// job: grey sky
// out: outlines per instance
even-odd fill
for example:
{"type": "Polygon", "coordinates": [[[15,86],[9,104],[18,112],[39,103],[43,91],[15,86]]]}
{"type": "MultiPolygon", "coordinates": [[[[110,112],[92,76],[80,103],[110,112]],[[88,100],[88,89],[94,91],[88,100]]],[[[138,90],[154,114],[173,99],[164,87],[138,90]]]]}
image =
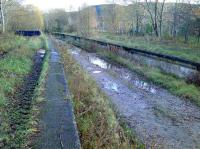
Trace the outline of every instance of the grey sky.
{"type": "Polygon", "coordinates": [[[46,11],[50,9],[59,8],[64,8],[68,10],[69,10],[70,6],[71,7],[75,10],[76,10],[81,6],[84,4],[90,5],[103,4],[108,3],[108,0],[25,0],[24,4],[33,4],[43,10],[46,11]]]}

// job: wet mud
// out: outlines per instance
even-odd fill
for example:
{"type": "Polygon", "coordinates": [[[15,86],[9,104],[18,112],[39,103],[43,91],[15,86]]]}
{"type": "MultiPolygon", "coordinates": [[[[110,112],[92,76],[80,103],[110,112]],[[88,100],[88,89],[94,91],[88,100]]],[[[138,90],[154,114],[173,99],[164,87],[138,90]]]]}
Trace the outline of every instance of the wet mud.
{"type": "Polygon", "coordinates": [[[110,97],[112,102],[116,107],[119,112],[121,118],[124,119],[129,126],[146,145],[149,149],[152,145],[156,148],[185,149],[193,149],[200,148],[200,108],[191,103],[177,97],[169,93],[168,91],[148,82],[140,76],[133,72],[132,72],[125,68],[119,66],[113,65],[98,57],[93,53],[89,53],[78,48],[70,45],[69,52],[72,56],[84,69],[88,71],[105,93],[110,97]]]}

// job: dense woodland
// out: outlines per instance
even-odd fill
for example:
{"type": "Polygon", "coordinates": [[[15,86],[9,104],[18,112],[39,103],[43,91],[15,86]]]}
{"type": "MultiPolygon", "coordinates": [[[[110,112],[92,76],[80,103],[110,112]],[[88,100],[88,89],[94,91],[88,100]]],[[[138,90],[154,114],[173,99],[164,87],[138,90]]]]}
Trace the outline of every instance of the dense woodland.
{"type": "Polygon", "coordinates": [[[44,25],[43,16],[42,12],[37,8],[36,7],[31,5],[23,6],[22,4],[22,0],[0,0],[0,23],[1,33],[10,32],[23,29],[24,30],[42,30],[44,25]]]}
{"type": "Polygon", "coordinates": [[[67,12],[61,9],[53,10],[45,14],[45,25],[46,30],[50,32],[54,31],[76,33],[85,36],[89,36],[98,32],[107,32],[116,34],[120,35],[139,36],[151,36],[161,38],[167,38],[182,37],[184,38],[184,42],[188,42],[190,37],[194,37],[199,43],[200,33],[200,8],[198,2],[190,1],[177,1],[173,3],[168,3],[164,0],[160,0],[153,1],[145,0],[145,2],[141,2],[136,0],[137,1],[131,1],[132,3],[128,5],[118,5],[117,1],[113,1],[113,4],[106,5],[102,5],[87,7],[87,5],[83,5],[78,11],[67,12]]]}
{"type": "Polygon", "coordinates": [[[10,33],[20,30],[40,30],[48,33],[55,32],[60,32],[98,39],[136,48],[172,55],[199,62],[200,32],[200,2],[196,1],[175,1],[174,3],[170,3],[164,0],[151,1],[147,0],[142,2],[129,0],[123,1],[123,5],[119,5],[119,1],[115,0],[108,4],[92,6],[85,4],[76,11],[72,8],[67,11],[63,9],[55,9],[43,12],[36,7],[31,5],[23,5],[23,0],[0,0],[0,11],[0,33],[10,33]]]}
{"type": "Polygon", "coordinates": [[[89,6],[85,4],[77,11],[75,11],[71,8],[68,12],[63,9],[56,9],[43,13],[37,8],[31,5],[23,6],[21,0],[0,0],[0,6],[1,13],[0,22],[1,32],[15,31],[21,29],[29,30],[31,29],[44,30],[48,32],[65,32],[79,34],[77,35],[90,36],[99,33],[109,33],[121,35],[134,36],[151,37],[161,39],[172,39],[181,37],[186,44],[191,39],[200,42],[200,9],[198,1],[181,1],[177,0],[173,3],[169,3],[165,0],[158,0],[154,1],[146,0],[142,2],[130,0],[125,0],[126,5],[119,5],[117,0],[113,0],[110,4],[105,5],[89,6]]]}

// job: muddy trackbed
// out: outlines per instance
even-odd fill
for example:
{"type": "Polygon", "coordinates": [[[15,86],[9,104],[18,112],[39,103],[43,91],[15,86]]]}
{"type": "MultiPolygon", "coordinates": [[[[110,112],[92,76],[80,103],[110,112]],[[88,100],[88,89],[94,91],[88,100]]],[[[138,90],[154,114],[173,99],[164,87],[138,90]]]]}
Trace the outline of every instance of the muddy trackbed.
{"type": "Polygon", "coordinates": [[[166,90],[154,85],[147,82],[142,78],[135,73],[128,70],[128,69],[113,65],[101,59],[94,53],[89,53],[78,48],[70,45],[69,52],[76,61],[94,78],[101,89],[111,98],[111,102],[114,104],[118,111],[121,118],[125,120],[129,126],[142,141],[146,144],[147,148],[150,148],[150,146],[154,146],[155,148],[186,149],[193,149],[200,148],[200,109],[196,106],[191,103],[179,98],[172,95],[166,90]]]}

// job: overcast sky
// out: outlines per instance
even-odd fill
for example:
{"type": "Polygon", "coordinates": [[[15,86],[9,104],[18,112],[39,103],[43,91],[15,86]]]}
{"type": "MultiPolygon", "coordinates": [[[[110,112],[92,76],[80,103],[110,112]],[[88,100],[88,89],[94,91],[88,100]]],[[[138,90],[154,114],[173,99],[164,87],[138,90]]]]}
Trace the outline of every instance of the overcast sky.
{"type": "Polygon", "coordinates": [[[70,6],[71,7],[75,10],[76,10],[85,3],[88,5],[90,5],[103,4],[108,3],[109,0],[25,0],[24,4],[32,4],[38,7],[44,11],[46,11],[50,9],[59,8],[64,8],[68,10],[69,10],[70,6]]]}
{"type": "MultiPolygon", "coordinates": [[[[59,8],[63,8],[67,10],[67,11],[72,10],[72,11],[76,10],[84,4],[90,5],[105,4],[109,4],[107,3],[114,1],[112,0],[25,0],[24,3],[25,4],[32,4],[40,8],[41,10],[46,11],[50,10],[51,9],[59,8]],[[69,8],[74,8],[72,9],[69,8]]],[[[117,2],[121,4],[123,3],[124,5],[124,0],[116,0],[119,1],[117,2]]],[[[177,0],[166,0],[166,2],[172,2],[177,0]]],[[[186,0],[179,0],[182,1],[188,1],[186,0]]],[[[191,0],[194,1],[196,0],[191,0]]]]}

